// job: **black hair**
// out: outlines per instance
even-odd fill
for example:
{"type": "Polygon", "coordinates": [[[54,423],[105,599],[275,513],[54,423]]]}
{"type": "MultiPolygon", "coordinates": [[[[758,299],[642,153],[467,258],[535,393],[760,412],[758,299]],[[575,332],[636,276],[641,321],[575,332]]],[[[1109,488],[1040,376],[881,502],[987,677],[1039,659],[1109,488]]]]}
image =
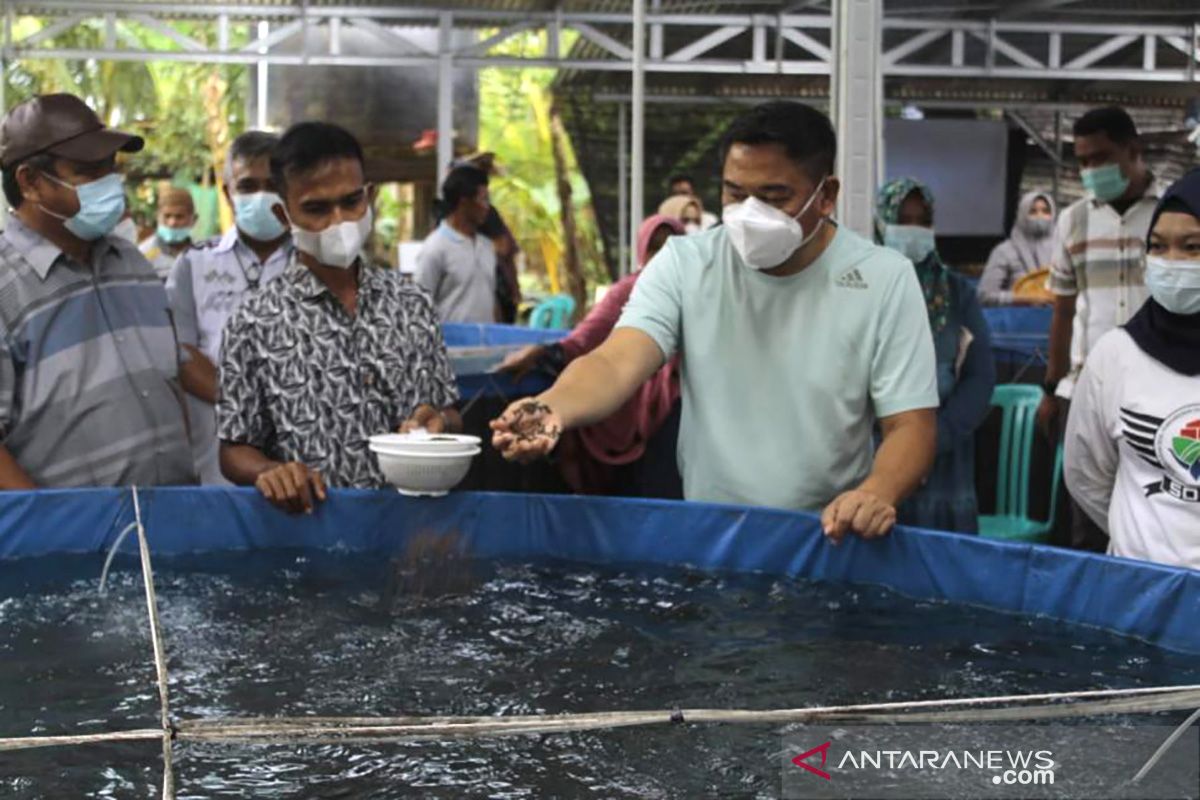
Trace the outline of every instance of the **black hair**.
{"type": "Polygon", "coordinates": [[[23,199],[16,175],[17,169],[21,166],[26,165],[35,170],[57,175],[55,164],[55,157],[46,153],[38,153],[3,168],[2,175],[3,192],[10,208],[17,209],[21,206],[23,199]]]}
{"type": "Polygon", "coordinates": [[[667,182],[668,189],[678,183],[686,182],[695,188],[695,182],[689,174],[678,174],[672,175],[667,182]]]}
{"type": "Polygon", "coordinates": [[[442,185],[442,192],[443,210],[447,215],[457,209],[462,200],[474,198],[480,187],[488,186],[489,180],[485,172],[475,167],[467,166],[461,166],[450,171],[442,185]]]}
{"type": "Polygon", "coordinates": [[[809,106],[795,101],[772,101],[757,106],[734,120],[722,139],[720,149],[722,165],[733,144],[757,145],[776,144],[783,147],[788,157],[807,171],[810,177],[817,180],[833,173],[837,148],[836,135],[828,116],[809,106]]]}
{"type": "Polygon", "coordinates": [[[224,178],[227,183],[232,179],[232,166],[235,161],[249,161],[266,156],[270,157],[280,140],[279,136],[264,131],[250,130],[239,135],[231,143],[226,156],[224,178]]]}
{"type": "Polygon", "coordinates": [[[1134,121],[1124,109],[1114,106],[1089,110],[1073,124],[1073,132],[1075,136],[1088,136],[1103,133],[1117,145],[1126,145],[1138,139],[1138,132],[1134,121]]]}
{"type": "Polygon", "coordinates": [[[483,224],[478,228],[478,232],[491,239],[495,239],[499,237],[511,234],[506,224],[495,207],[491,205],[488,215],[483,224]]]}
{"type": "Polygon", "coordinates": [[[310,171],[329,161],[342,158],[352,158],[364,165],[364,156],[359,142],[349,131],[335,124],[315,121],[295,123],[285,131],[271,153],[270,165],[273,181],[280,191],[285,190],[287,176],[310,171]]]}

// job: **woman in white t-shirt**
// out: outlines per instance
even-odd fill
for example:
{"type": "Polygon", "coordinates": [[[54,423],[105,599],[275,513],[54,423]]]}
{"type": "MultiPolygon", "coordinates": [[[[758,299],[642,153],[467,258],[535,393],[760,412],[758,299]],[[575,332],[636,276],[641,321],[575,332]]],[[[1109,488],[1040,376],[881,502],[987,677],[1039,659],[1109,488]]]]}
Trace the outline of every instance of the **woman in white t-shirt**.
{"type": "Polygon", "coordinates": [[[1198,168],[1175,183],[1163,196],[1151,222],[1146,261],[1146,285],[1152,297],[1124,327],[1107,333],[1091,352],[1073,397],[1066,433],[1065,480],[1074,498],[1110,536],[1109,553],[1200,570],[1200,172],[1198,168]]]}

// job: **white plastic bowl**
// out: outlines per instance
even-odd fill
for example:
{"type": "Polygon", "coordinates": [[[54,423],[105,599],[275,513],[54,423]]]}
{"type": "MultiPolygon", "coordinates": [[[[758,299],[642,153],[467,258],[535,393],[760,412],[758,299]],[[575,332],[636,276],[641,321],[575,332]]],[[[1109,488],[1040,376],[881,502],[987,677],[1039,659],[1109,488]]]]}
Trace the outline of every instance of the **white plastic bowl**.
{"type": "Polygon", "coordinates": [[[480,448],[481,439],[475,436],[448,434],[430,434],[422,432],[418,433],[402,434],[393,433],[371,436],[368,443],[373,451],[398,455],[449,454],[455,453],[464,454],[480,448]]]}
{"type": "Polygon", "coordinates": [[[462,481],[469,470],[474,457],[482,451],[478,446],[464,453],[397,453],[379,449],[373,444],[369,447],[375,454],[380,468],[388,482],[403,494],[413,496],[442,496],[462,481]]]}

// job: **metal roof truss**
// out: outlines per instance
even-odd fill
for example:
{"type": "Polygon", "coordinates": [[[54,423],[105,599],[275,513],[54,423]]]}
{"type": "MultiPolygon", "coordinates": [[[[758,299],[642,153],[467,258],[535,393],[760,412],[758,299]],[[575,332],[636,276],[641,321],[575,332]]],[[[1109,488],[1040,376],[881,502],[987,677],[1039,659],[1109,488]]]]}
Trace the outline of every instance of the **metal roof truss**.
{"type": "MultiPolygon", "coordinates": [[[[632,70],[633,15],[623,13],[396,7],[238,5],[71,0],[45,0],[36,4],[0,0],[4,17],[3,58],[29,58],[376,66],[447,65],[466,67],[543,66],[574,70],[624,72],[632,70]],[[106,31],[104,46],[96,50],[55,47],[54,38],[80,24],[102,20],[106,31]],[[462,46],[444,35],[436,52],[405,35],[414,28],[465,29],[485,32],[480,41],[462,46]],[[348,25],[394,46],[393,56],[356,54],[343,47],[340,31],[348,25]],[[525,57],[495,54],[493,48],[519,33],[532,30],[547,32],[545,51],[525,57]],[[176,26],[180,20],[210,20],[217,25],[217,46],[206,46],[176,26]],[[147,49],[125,30],[132,24],[162,33],[169,44],[159,49],[147,49]],[[257,38],[242,47],[230,46],[228,33],[232,24],[259,23],[257,38]],[[27,37],[14,39],[11,24],[17,14],[42,18],[46,26],[27,37]],[[574,30],[589,44],[587,57],[562,52],[559,43],[564,30],[574,30]],[[328,31],[324,37],[297,36],[315,27],[328,31]]],[[[1089,24],[1079,23],[885,18],[882,69],[884,77],[917,77],[1196,82],[1200,57],[1200,25],[1089,24]],[[1169,65],[1160,64],[1162,52],[1174,52],[1169,65]],[[1129,54],[1141,52],[1133,65],[1129,54]]],[[[829,75],[831,17],[811,14],[647,13],[648,46],[644,66],[648,73],[778,75],[829,75]]]]}

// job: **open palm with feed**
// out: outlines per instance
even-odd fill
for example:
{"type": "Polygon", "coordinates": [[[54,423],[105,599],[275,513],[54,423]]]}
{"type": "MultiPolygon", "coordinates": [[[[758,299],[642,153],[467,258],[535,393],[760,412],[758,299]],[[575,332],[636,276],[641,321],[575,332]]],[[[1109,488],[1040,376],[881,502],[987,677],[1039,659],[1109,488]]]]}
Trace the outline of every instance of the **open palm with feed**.
{"type": "Polygon", "coordinates": [[[549,454],[559,442],[563,429],[562,419],[550,406],[535,397],[511,403],[500,417],[490,423],[493,434],[493,446],[508,460],[528,462],[549,454]]]}

